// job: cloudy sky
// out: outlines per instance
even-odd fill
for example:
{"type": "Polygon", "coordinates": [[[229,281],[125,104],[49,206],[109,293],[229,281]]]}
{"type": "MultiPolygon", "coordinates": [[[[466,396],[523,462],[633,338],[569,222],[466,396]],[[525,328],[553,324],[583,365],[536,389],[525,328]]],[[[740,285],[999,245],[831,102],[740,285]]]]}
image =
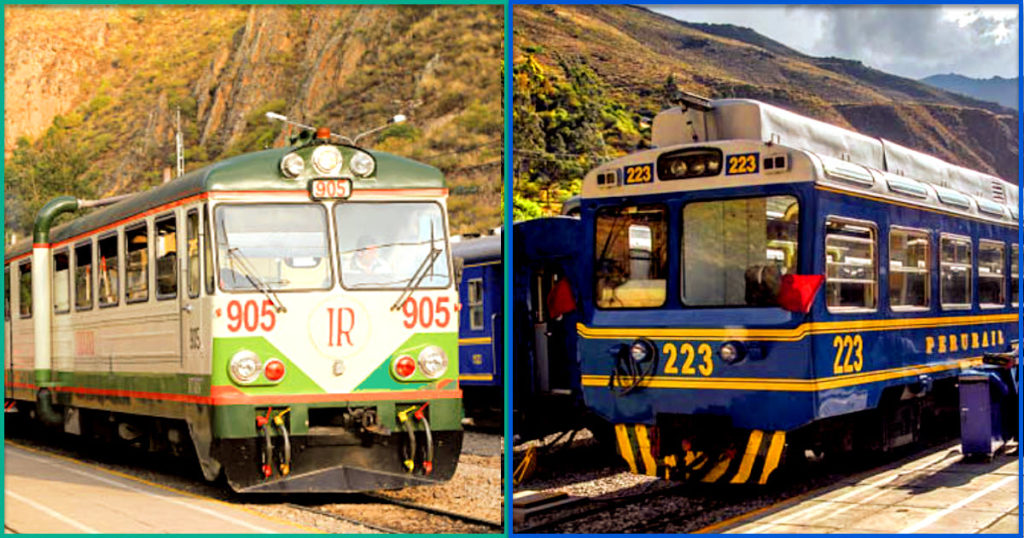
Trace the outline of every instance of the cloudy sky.
{"type": "Polygon", "coordinates": [[[868,65],[890,73],[916,79],[935,74],[954,73],[977,78],[988,78],[996,75],[1011,78],[1018,75],[1018,6],[809,6],[721,5],[664,6],[645,6],[660,13],[688,22],[727,23],[748,27],[801,52],[815,56],[833,56],[859,60],[868,65]]]}

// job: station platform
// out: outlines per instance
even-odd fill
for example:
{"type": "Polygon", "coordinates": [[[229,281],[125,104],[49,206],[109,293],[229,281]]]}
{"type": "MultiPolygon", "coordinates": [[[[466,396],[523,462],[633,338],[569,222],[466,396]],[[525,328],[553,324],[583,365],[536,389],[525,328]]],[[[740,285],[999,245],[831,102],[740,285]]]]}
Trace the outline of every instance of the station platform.
{"type": "Polygon", "coordinates": [[[1019,534],[1019,461],[1017,445],[1007,446],[989,462],[965,462],[958,444],[951,443],[887,467],[841,481],[834,485],[718,524],[701,531],[717,533],[821,534],[840,533],[978,533],[1019,534]]]}
{"type": "Polygon", "coordinates": [[[298,533],[316,531],[287,521],[275,519],[253,511],[215,499],[188,493],[74,460],[5,442],[4,449],[5,482],[4,513],[5,533],[122,533],[126,534],[147,533],[298,533]]]}

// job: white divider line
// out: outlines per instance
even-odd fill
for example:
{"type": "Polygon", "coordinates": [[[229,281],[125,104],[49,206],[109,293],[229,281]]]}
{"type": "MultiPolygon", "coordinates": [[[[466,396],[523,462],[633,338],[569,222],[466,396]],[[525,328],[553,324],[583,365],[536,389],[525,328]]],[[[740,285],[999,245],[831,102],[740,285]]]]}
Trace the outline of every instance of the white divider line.
{"type": "Polygon", "coordinates": [[[27,504],[40,511],[60,521],[76,528],[85,533],[99,534],[99,531],[92,528],[60,513],[46,506],[6,489],[5,495],[27,504]]]}
{"type": "Polygon", "coordinates": [[[980,498],[990,492],[1010,482],[1018,479],[1018,476],[1008,476],[998,482],[987,487],[951,505],[946,508],[932,514],[919,522],[904,529],[899,532],[901,534],[914,533],[930,525],[942,517],[980,498]]]}
{"type": "MultiPolygon", "coordinates": [[[[836,509],[832,503],[839,502],[854,496],[864,491],[887,484],[904,475],[922,470],[947,458],[949,454],[943,454],[942,456],[907,471],[897,472],[873,482],[854,489],[840,496],[817,505],[813,505],[800,511],[792,513],[744,532],[746,534],[761,533],[773,526],[785,523],[814,512],[828,508],[834,509],[828,516],[834,516],[852,508],[856,504],[836,509]]],[[[884,494],[887,490],[882,490],[859,501],[866,502],[884,494]]]]}
{"type": "Polygon", "coordinates": [[[64,464],[56,460],[48,460],[30,455],[7,447],[6,454],[13,454],[47,464],[61,467],[73,473],[144,495],[180,505],[246,528],[259,533],[271,534],[275,532],[267,529],[216,511],[171,497],[152,493],[126,484],[89,473],[64,464]]]}

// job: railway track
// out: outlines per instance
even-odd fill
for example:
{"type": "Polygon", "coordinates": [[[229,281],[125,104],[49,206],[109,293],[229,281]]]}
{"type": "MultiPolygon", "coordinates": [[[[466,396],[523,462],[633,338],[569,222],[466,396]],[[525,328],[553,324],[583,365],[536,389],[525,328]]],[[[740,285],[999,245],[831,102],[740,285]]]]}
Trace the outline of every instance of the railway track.
{"type": "MultiPolygon", "coordinates": [[[[466,531],[479,532],[489,532],[502,531],[503,527],[500,523],[431,506],[372,493],[355,494],[355,498],[362,498],[371,503],[382,503],[430,515],[460,522],[466,531]]],[[[383,533],[396,534],[415,532],[404,528],[394,528],[347,515],[330,509],[331,505],[314,504],[314,505],[289,502],[283,504],[290,508],[315,514],[366,527],[383,533]]],[[[412,518],[400,518],[391,521],[412,520],[412,518]]]]}

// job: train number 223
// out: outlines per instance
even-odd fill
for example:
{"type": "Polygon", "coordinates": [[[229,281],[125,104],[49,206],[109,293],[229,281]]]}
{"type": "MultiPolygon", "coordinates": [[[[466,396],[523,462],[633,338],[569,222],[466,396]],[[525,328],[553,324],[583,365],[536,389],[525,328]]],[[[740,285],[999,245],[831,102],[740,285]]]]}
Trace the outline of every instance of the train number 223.
{"type": "Polygon", "coordinates": [[[661,352],[667,357],[664,368],[664,373],[674,375],[700,375],[706,377],[713,373],[713,354],[711,346],[705,343],[700,344],[696,349],[689,343],[684,343],[679,346],[678,350],[672,342],[666,342],[661,352]],[[683,362],[681,366],[677,365],[677,358],[681,358],[683,362]],[[700,362],[694,367],[695,358],[700,358],[700,362]]]}
{"type": "Polygon", "coordinates": [[[833,365],[833,373],[837,375],[858,372],[862,370],[864,361],[863,354],[863,338],[859,335],[836,335],[832,342],[836,352],[833,365]]]}

